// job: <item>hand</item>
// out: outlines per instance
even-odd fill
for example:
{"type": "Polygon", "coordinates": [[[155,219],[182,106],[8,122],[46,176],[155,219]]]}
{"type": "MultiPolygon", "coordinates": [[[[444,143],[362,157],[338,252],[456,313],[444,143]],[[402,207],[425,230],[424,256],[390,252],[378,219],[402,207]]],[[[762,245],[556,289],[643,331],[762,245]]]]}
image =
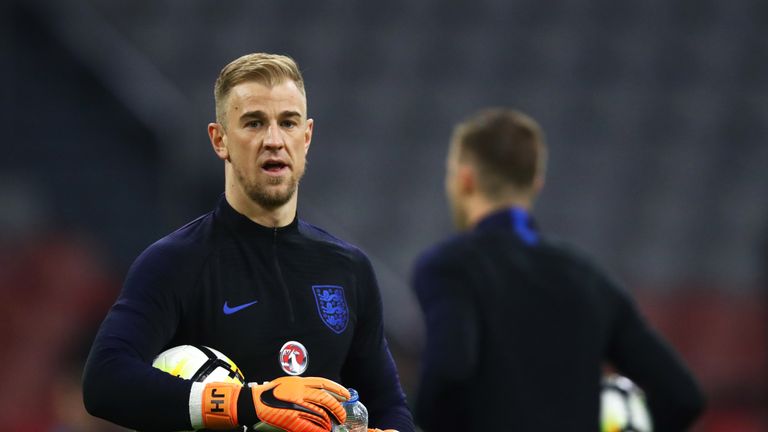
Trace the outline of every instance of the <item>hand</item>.
{"type": "Polygon", "coordinates": [[[332,427],[332,420],[341,425],[346,419],[346,412],[339,402],[347,400],[350,396],[346,388],[328,379],[316,377],[285,376],[261,385],[249,384],[252,394],[257,417],[263,422],[287,431],[306,432],[319,432],[330,431],[332,427]]]}
{"type": "MultiPolygon", "coordinates": [[[[256,417],[264,424],[289,432],[321,432],[330,431],[332,427],[332,420],[341,425],[346,419],[346,412],[339,402],[349,400],[350,394],[346,388],[326,378],[287,376],[260,385],[249,383],[256,417]]],[[[240,392],[249,390],[239,384],[214,382],[205,384],[201,392],[194,384],[190,398],[190,418],[193,428],[218,429],[233,429],[239,425],[237,408],[240,392]],[[192,413],[198,413],[195,418],[192,413]]]]}
{"type": "Polygon", "coordinates": [[[369,427],[368,432],[399,432],[393,429],[389,429],[383,430],[375,428],[370,428],[369,427]]]}

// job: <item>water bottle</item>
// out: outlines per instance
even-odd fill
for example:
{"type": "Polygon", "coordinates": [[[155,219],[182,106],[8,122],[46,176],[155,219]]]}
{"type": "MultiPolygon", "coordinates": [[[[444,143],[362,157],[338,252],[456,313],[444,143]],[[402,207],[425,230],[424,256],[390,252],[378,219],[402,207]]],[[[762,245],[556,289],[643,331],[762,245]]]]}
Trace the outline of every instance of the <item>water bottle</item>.
{"type": "Polygon", "coordinates": [[[368,413],[366,407],[360,402],[358,393],[355,389],[349,388],[350,396],[349,400],[342,403],[342,405],[346,412],[347,418],[344,424],[334,426],[333,432],[367,432],[368,418],[368,413]]]}

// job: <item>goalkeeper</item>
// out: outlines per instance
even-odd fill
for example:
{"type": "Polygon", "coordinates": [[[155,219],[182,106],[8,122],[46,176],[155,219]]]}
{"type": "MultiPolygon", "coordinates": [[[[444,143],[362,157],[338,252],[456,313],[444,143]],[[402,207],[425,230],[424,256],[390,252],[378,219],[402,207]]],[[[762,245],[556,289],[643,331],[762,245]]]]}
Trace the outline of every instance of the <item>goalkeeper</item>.
{"type": "Polygon", "coordinates": [[[249,54],[229,63],[220,73],[215,86],[216,122],[207,125],[212,148],[224,165],[225,189],[215,208],[152,245],[137,258],[127,276],[120,295],[98,332],[85,367],[83,387],[85,405],[90,413],[131,429],[145,430],[231,429],[240,425],[251,426],[260,421],[290,431],[326,431],[346,418],[340,402],[350,397],[345,387],[356,388],[369,411],[369,426],[406,432],[415,429],[383,331],[382,306],[376,279],[368,258],[358,249],[297,217],[297,188],[304,171],[314,123],[308,117],[303,79],[294,60],[281,55],[249,54]],[[181,344],[207,345],[223,351],[239,365],[247,380],[255,382],[246,387],[220,383],[192,383],[152,368],[152,358],[167,348],[181,344]]]}

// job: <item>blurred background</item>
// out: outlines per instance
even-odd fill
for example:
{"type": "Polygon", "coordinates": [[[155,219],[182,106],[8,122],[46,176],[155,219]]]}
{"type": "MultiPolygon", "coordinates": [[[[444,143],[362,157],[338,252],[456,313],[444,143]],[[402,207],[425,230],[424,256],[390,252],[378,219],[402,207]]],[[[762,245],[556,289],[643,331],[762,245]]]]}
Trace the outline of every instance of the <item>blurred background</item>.
{"type": "Polygon", "coordinates": [[[710,407],[695,431],[768,431],[768,99],[768,3],[761,0],[643,1],[434,0],[373,2],[325,1],[191,1],[6,0],[0,3],[0,121],[6,137],[0,163],[0,327],[6,341],[0,349],[2,387],[24,390],[2,393],[0,400],[19,408],[0,411],[4,431],[81,431],[113,429],[83,413],[78,378],[94,332],[116,295],[129,264],[148,244],[213,207],[223,188],[223,168],[210,149],[205,127],[214,116],[212,86],[221,66],[244,53],[263,51],[289,54],[299,62],[307,82],[310,114],[316,122],[308,172],[301,187],[300,216],[363,248],[372,257],[383,292],[387,330],[407,393],[414,398],[423,331],[418,308],[407,284],[413,260],[422,250],[452,231],[442,189],[444,160],[452,125],[477,109],[493,105],[513,106],[529,113],[543,125],[551,151],[548,183],[535,211],[545,231],[582,247],[635,294],[645,314],[681,353],[707,391],[710,407]]]}

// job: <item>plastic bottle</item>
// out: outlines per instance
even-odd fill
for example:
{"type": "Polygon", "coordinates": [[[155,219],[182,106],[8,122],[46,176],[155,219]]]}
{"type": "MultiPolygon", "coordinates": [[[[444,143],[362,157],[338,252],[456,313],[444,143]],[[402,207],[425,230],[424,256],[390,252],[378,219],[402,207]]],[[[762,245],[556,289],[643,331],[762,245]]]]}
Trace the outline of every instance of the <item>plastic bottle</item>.
{"type": "Polygon", "coordinates": [[[350,399],[342,404],[345,409],[347,416],[346,422],[344,424],[334,426],[333,432],[367,432],[368,418],[368,413],[366,407],[360,402],[358,392],[350,387],[349,390],[351,396],[350,399]]]}

